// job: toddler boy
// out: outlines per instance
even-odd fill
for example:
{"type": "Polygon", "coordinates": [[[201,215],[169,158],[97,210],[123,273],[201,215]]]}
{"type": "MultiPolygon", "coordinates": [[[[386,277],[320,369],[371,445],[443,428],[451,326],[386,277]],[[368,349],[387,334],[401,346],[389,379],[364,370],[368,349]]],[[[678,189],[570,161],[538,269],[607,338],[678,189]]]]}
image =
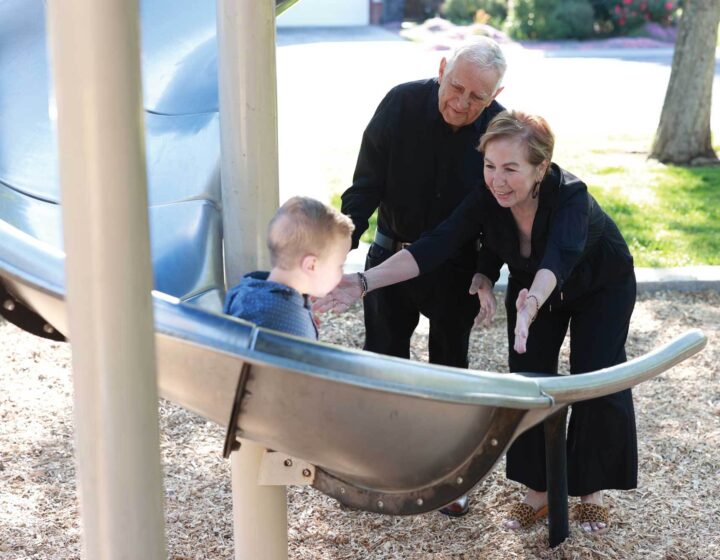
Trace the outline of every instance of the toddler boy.
{"type": "Polygon", "coordinates": [[[307,296],[321,297],[330,292],[342,278],[342,268],[351,244],[351,235],[354,227],[352,221],[338,211],[314,199],[307,197],[293,197],[280,207],[270,222],[267,236],[272,268],[269,273],[257,271],[247,274],[238,285],[228,291],[223,312],[249,321],[262,327],[317,340],[318,333],[307,296]]]}

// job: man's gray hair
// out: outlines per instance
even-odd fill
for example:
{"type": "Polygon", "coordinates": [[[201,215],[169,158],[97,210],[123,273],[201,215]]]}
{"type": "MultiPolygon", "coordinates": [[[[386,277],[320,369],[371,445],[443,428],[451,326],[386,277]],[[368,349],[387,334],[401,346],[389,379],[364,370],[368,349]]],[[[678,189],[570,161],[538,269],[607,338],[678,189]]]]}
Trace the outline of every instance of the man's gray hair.
{"type": "Polygon", "coordinates": [[[473,42],[457,48],[447,62],[446,72],[450,70],[457,59],[461,58],[472,63],[482,70],[490,69],[496,71],[498,75],[498,79],[496,89],[500,86],[507,67],[507,63],[503,53],[498,43],[487,37],[481,37],[473,42]]]}

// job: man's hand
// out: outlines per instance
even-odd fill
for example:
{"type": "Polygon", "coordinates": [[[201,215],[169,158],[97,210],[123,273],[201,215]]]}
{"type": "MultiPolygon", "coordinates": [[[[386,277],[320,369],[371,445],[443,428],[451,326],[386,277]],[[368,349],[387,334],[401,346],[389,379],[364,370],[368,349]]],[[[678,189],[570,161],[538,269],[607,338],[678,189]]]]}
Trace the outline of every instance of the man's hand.
{"type": "Polygon", "coordinates": [[[474,327],[480,326],[488,327],[493,319],[496,312],[496,300],[490,280],[482,274],[476,273],[473,277],[469,290],[470,295],[477,295],[480,303],[480,309],[474,321],[474,327]]]}
{"type": "Polygon", "coordinates": [[[323,297],[316,300],[313,304],[312,309],[314,313],[324,313],[329,311],[340,312],[346,312],[361,296],[361,288],[358,275],[355,273],[350,274],[345,274],[340,282],[330,293],[323,297]]]}

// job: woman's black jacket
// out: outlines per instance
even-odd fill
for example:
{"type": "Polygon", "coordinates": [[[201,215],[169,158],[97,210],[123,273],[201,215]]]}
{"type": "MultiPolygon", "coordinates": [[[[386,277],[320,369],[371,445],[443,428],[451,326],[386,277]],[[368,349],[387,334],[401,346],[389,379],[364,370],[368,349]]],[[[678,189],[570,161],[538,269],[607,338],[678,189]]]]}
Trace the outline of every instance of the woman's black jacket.
{"type": "Polygon", "coordinates": [[[546,268],[553,272],[557,280],[556,294],[566,302],[601,288],[604,284],[625,274],[633,269],[633,260],[626,243],[613,220],[605,213],[588,191],[585,183],[553,163],[539,188],[538,208],[532,228],[530,258],[521,257],[518,229],[510,210],[500,206],[483,182],[474,189],[448,219],[408,248],[417,262],[421,274],[428,272],[450,257],[467,241],[476,238],[480,239],[481,245],[478,255],[477,271],[488,277],[494,284],[497,280],[503,263],[507,263],[511,279],[523,287],[529,288],[537,271],[546,268]]]}

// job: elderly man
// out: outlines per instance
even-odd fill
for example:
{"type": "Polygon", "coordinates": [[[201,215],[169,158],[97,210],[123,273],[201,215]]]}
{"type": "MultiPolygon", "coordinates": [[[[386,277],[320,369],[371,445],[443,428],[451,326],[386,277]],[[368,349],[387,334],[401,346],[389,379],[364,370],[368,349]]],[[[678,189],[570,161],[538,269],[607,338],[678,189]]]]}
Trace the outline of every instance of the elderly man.
{"type": "MultiPolygon", "coordinates": [[[[483,158],[476,148],[491,119],[504,108],[495,101],[506,67],[505,58],[496,42],[483,37],[478,42],[461,47],[448,59],[441,59],[438,78],[402,84],[392,89],[381,102],[364,133],[352,185],[342,196],[342,212],[350,216],[355,226],[352,243],[354,249],[367,228],[370,216],[379,208],[377,231],[366,260],[366,269],[376,266],[447,218],[483,176],[483,158]]],[[[466,368],[470,332],[479,307],[477,298],[469,292],[475,268],[476,244],[470,242],[434,272],[399,284],[371,292],[363,301],[366,333],[364,349],[388,355],[409,358],[410,339],[422,314],[430,319],[429,360],[433,363],[466,368]]],[[[468,510],[465,502],[444,509],[443,513],[460,516],[468,510]]]]}
{"type": "MultiPolygon", "coordinates": [[[[507,63],[495,41],[484,39],[460,48],[450,58],[441,60],[438,78],[402,84],[392,89],[381,102],[364,133],[352,186],[342,195],[342,211],[354,221],[353,248],[367,228],[370,215],[379,208],[377,233],[368,253],[366,269],[377,265],[445,220],[483,176],[483,159],[476,147],[490,120],[504,108],[495,101],[507,63]]],[[[431,363],[467,368],[469,334],[478,309],[477,299],[468,292],[475,268],[476,246],[470,242],[444,266],[433,273],[368,294],[364,301],[366,336],[365,349],[408,359],[410,340],[421,313],[430,319],[429,358],[431,363]]]]}
{"type": "MultiPolygon", "coordinates": [[[[393,88],[380,103],[363,136],[352,186],[342,195],[342,210],[356,224],[351,245],[356,248],[372,214],[379,207],[377,231],[365,263],[365,270],[376,266],[447,218],[483,176],[483,159],[476,147],[488,124],[504,108],[494,100],[502,90],[500,86],[506,67],[505,57],[496,42],[483,38],[476,43],[458,48],[449,59],[442,58],[437,79],[406,83],[393,88]]],[[[430,320],[430,363],[467,368],[470,333],[479,305],[471,287],[477,252],[476,243],[469,243],[432,273],[369,293],[365,299],[365,350],[404,358],[410,358],[410,339],[422,313],[430,320]]],[[[455,518],[468,512],[466,496],[439,511],[455,518]]]]}

